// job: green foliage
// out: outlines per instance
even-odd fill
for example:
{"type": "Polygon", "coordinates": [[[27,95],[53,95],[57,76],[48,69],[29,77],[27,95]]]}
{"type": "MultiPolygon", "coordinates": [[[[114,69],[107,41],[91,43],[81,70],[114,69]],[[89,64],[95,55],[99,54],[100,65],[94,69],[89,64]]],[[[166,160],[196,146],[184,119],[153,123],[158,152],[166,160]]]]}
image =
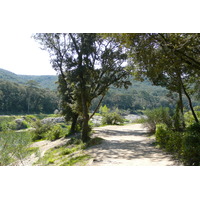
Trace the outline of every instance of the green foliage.
{"type": "Polygon", "coordinates": [[[6,81],[9,81],[20,84],[21,83],[25,84],[26,82],[31,80],[35,81],[40,84],[41,87],[45,89],[48,88],[52,90],[56,90],[56,86],[57,87],[55,83],[57,80],[57,76],[55,75],[44,75],[40,76],[34,75],[17,75],[9,71],[2,69],[0,69],[0,79],[2,79],[6,81]]]}
{"type": "Polygon", "coordinates": [[[200,124],[198,123],[194,123],[187,128],[186,132],[183,132],[173,131],[167,128],[166,125],[159,125],[158,124],[155,136],[156,134],[156,140],[160,146],[160,147],[165,149],[168,152],[172,153],[177,157],[181,159],[185,165],[200,165],[200,124]]]}
{"type": "Polygon", "coordinates": [[[169,108],[165,108],[159,107],[161,108],[157,108],[152,110],[147,110],[145,111],[145,115],[148,117],[144,119],[145,125],[149,130],[151,133],[155,133],[156,129],[156,125],[162,123],[169,127],[169,128],[172,127],[172,121],[171,117],[169,113],[169,108]]]}
{"type": "Polygon", "coordinates": [[[37,120],[34,125],[35,128],[32,132],[32,140],[35,141],[43,139],[49,140],[53,141],[58,139],[62,137],[64,137],[69,134],[69,127],[63,126],[63,124],[56,124],[56,125],[48,123],[46,124],[42,124],[40,120],[37,120]]]}
{"type": "Polygon", "coordinates": [[[183,157],[185,161],[186,164],[191,165],[200,165],[200,124],[198,123],[194,123],[188,127],[187,131],[183,139],[183,157]]]}
{"type": "Polygon", "coordinates": [[[86,148],[85,147],[85,145],[80,139],[74,138],[70,140],[66,145],[57,147],[50,149],[45,153],[44,157],[40,158],[35,164],[36,165],[41,165],[45,166],[54,165],[59,166],[57,165],[65,166],[69,166],[77,164],[81,165],[85,165],[89,157],[88,155],[83,154],[82,149],[86,148]]]}
{"type": "Polygon", "coordinates": [[[49,131],[51,130],[52,126],[52,124],[42,124],[40,120],[37,120],[34,125],[35,130],[32,131],[32,140],[35,141],[43,139],[45,139],[45,134],[49,131]]]}
{"type": "Polygon", "coordinates": [[[103,114],[101,115],[107,114],[110,110],[105,104],[103,107],[102,105],[99,109],[100,114],[103,114]]]}
{"type": "Polygon", "coordinates": [[[156,138],[156,140],[159,144],[161,148],[165,148],[169,140],[170,135],[169,130],[170,129],[166,129],[166,125],[162,124],[161,125],[157,125],[155,134],[156,138]]]}
{"type": "MultiPolygon", "coordinates": [[[[62,99],[62,104],[65,103],[64,107],[64,111],[68,110],[71,119],[75,113],[81,116],[83,120],[82,127],[82,139],[84,142],[89,140],[89,133],[90,129],[88,126],[89,118],[89,111],[92,100],[100,96],[101,99],[98,104],[102,102],[101,101],[111,85],[118,88],[124,87],[127,88],[130,84],[128,77],[130,73],[127,67],[122,66],[124,65],[127,59],[127,54],[115,39],[111,38],[102,39],[101,35],[94,33],[50,33],[52,34],[44,33],[38,33],[33,36],[35,40],[39,42],[44,50],[48,50],[53,68],[61,75],[61,80],[59,80],[59,86],[62,99]]],[[[98,106],[94,109],[95,112],[97,110],[98,106]]]]}
{"type": "Polygon", "coordinates": [[[27,156],[29,152],[28,149],[28,145],[30,144],[31,140],[31,134],[27,132],[24,133],[20,132],[6,131],[0,133],[0,165],[8,165],[17,160],[23,161],[21,160],[27,156]]]}
{"type": "Polygon", "coordinates": [[[112,113],[107,113],[103,115],[102,122],[102,124],[115,125],[123,123],[124,121],[123,117],[121,116],[116,112],[110,112],[112,113]]]}
{"type": "Polygon", "coordinates": [[[4,131],[8,129],[8,125],[5,121],[1,121],[0,124],[0,131],[4,131]]]}
{"type": "MultiPolygon", "coordinates": [[[[108,92],[105,96],[102,102],[102,105],[106,105],[110,110],[115,110],[113,109],[117,107],[121,110],[127,111],[132,114],[134,114],[141,110],[142,111],[146,110],[147,109],[152,109],[162,107],[169,107],[171,111],[172,110],[175,109],[176,104],[176,100],[177,94],[175,93],[170,94],[172,95],[167,94],[170,92],[165,88],[160,86],[154,86],[151,82],[146,80],[142,82],[134,80],[132,80],[133,78],[128,79],[130,80],[132,84],[127,90],[123,88],[117,88],[111,87],[108,92]]],[[[98,103],[100,98],[96,98],[98,99],[94,99],[92,103],[91,110],[94,110],[98,103]]],[[[183,96],[184,105],[187,107],[187,99],[183,96]]],[[[198,101],[194,101],[195,104],[199,104],[198,101]]]]}
{"type": "Polygon", "coordinates": [[[16,117],[14,116],[0,116],[0,131],[6,131],[9,127],[9,123],[13,122],[14,121],[16,117]]]}
{"type": "MultiPolygon", "coordinates": [[[[191,111],[187,111],[189,112],[185,112],[184,115],[186,125],[188,126],[194,123],[195,123],[195,121],[191,111]]],[[[194,108],[196,114],[199,120],[200,120],[200,110],[199,112],[198,107],[194,108]]]]}
{"type": "Polygon", "coordinates": [[[32,85],[24,85],[11,82],[2,80],[0,80],[0,114],[12,114],[31,113],[38,113],[42,112],[47,113],[53,113],[56,108],[57,108],[58,104],[57,99],[58,101],[58,99],[55,92],[45,89],[38,88],[32,85]]]}
{"type": "Polygon", "coordinates": [[[10,122],[7,124],[7,125],[9,129],[14,130],[19,130],[17,126],[19,125],[14,121],[10,122]]]}
{"type": "Polygon", "coordinates": [[[45,137],[48,141],[49,140],[53,141],[58,139],[62,137],[64,134],[64,132],[62,128],[58,125],[54,125],[54,126],[50,128],[50,131],[49,129],[45,135],[45,137]]]}
{"type": "Polygon", "coordinates": [[[61,166],[74,166],[75,164],[78,165],[76,164],[81,165],[85,165],[87,161],[90,157],[89,155],[81,155],[79,156],[73,157],[68,160],[69,161],[64,162],[61,166]]]}

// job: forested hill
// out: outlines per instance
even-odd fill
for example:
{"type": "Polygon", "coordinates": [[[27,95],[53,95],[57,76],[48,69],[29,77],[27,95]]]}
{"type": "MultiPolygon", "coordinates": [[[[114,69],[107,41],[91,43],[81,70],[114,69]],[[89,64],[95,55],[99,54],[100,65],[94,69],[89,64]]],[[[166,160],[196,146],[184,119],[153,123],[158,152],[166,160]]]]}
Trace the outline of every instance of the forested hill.
{"type": "Polygon", "coordinates": [[[57,80],[57,76],[55,75],[22,75],[18,75],[9,71],[5,70],[0,68],[0,80],[4,80],[13,82],[21,84],[25,84],[27,81],[32,80],[33,80],[39,83],[42,89],[43,88],[48,88],[52,90],[54,90],[58,87],[57,86],[55,83],[57,80]]]}
{"type": "MultiPolygon", "coordinates": [[[[107,105],[111,109],[118,108],[122,110],[129,110],[133,112],[140,110],[153,109],[161,106],[166,107],[175,108],[177,98],[172,98],[168,96],[168,92],[165,88],[158,86],[154,86],[148,81],[141,82],[133,80],[133,76],[131,79],[132,84],[127,90],[123,88],[117,88],[111,87],[103,100],[102,105],[107,105]]],[[[43,76],[21,75],[17,75],[11,72],[6,70],[0,69],[0,81],[7,81],[17,83],[16,87],[21,88],[18,84],[22,84],[26,87],[25,83],[26,83],[30,80],[34,80],[40,84],[41,89],[47,88],[52,90],[56,90],[57,86],[58,85],[54,83],[57,81],[57,76],[49,75],[51,76],[43,76]]],[[[91,109],[94,110],[98,103],[98,99],[94,99],[91,109]]],[[[55,99],[55,105],[57,101],[56,94],[52,94],[50,99],[55,99]]],[[[187,108],[187,99],[183,96],[183,101],[187,108]]],[[[194,106],[199,105],[199,103],[194,100],[193,102],[194,106]]],[[[47,93],[49,93],[48,91],[47,89],[47,93]]],[[[1,87],[0,90],[1,93],[1,87]]]]}

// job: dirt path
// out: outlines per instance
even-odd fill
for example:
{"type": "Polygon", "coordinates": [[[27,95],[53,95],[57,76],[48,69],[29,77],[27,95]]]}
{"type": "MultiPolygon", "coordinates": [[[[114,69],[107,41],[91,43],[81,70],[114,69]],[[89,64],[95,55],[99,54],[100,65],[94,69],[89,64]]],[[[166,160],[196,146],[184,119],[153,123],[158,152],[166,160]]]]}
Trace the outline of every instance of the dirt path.
{"type": "Polygon", "coordinates": [[[16,166],[32,166],[35,162],[39,160],[39,158],[43,157],[46,151],[52,148],[60,146],[65,145],[69,139],[67,138],[62,138],[57,140],[56,140],[52,142],[52,141],[45,140],[43,141],[36,142],[31,145],[31,147],[39,147],[39,149],[38,153],[35,153],[30,156],[29,156],[21,161],[20,160],[13,164],[16,166]]]}
{"type": "Polygon", "coordinates": [[[110,126],[95,128],[95,134],[93,135],[100,137],[104,139],[103,143],[92,147],[87,150],[89,154],[91,154],[93,158],[88,165],[91,166],[179,166],[178,162],[173,160],[171,156],[154,147],[151,143],[155,140],[153,138],[149,138],[146,134],[147,130],[143,128],[141,124],[133,124],[135,125],[117,126],[110,126]]]}

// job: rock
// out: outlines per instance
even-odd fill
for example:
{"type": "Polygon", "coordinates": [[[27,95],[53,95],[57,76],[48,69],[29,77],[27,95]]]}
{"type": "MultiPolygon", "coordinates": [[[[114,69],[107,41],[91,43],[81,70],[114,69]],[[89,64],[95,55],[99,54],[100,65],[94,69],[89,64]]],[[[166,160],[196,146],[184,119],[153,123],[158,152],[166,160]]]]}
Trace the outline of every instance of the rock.
{"type": "Polygon", "coordinates": [[[52,123],[54,124],[59,123],[64,123],[65,121],[64,117],[59,117],[53,118],[55,117],[48,117],[50,118],[46,118],[42,120],[41,119],[41,123],[45,124],[52,123]]]}
{"type": "Polygon", "coordinates": [[[146,116],[142,115],[138,115],[130,114],[123,117],[131,122],[135,122],[134,121],[142,118],[146,118],[146,116]]]}
{"type": "Polygon", "coordinates": [[[91,120],[91,122],[95,124],[96,126],[100,126],[102,122],[102,118],[104,117],[100,116],[93,116],[91,120]]]}

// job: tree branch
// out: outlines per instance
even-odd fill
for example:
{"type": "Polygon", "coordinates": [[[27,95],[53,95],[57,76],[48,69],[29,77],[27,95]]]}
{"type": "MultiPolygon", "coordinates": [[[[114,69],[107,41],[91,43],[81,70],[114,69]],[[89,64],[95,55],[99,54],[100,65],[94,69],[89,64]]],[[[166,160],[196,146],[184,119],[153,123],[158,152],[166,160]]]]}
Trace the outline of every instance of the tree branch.
{"type": "Polygon", "coordinates": [[[96,108],[93,113],[89,118],[90,120],[92,118],[97,111],[105,95],[102,95],[102,97],[99,102],[96,108]]]}

